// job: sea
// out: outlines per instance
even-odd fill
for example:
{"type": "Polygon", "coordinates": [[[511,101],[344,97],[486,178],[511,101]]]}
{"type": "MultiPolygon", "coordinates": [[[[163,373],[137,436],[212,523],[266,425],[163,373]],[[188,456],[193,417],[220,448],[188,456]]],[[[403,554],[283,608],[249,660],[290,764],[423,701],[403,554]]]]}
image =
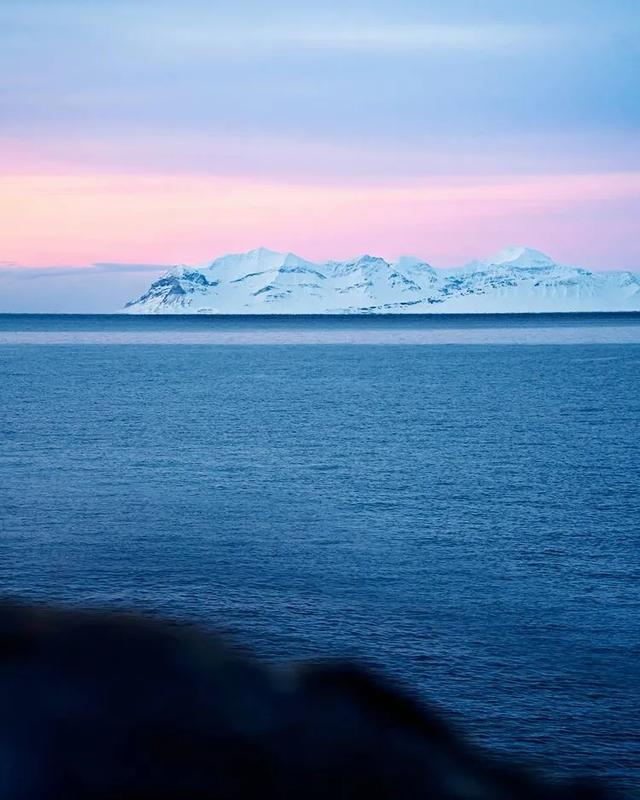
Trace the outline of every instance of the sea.
{"type": "Polygon", "coordinates": [[[217,629],[266,660],[355,658],[440,710],[473,742],[556,776],[594,774],[625,790],[640,788],[640,314],[274,317],[0,315],[0,592],[3,596],[86,605],[141,609],[217,629]]]}

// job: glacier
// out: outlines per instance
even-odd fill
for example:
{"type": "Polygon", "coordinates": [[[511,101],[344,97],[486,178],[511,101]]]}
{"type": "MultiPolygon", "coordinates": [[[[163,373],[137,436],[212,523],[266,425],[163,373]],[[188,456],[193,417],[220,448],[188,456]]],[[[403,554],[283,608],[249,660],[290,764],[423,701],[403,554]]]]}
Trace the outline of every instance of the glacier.
{"type": "Polygon", "coordinates": [[[473,261],[457,269],[437,269],[422,259],[405,256],[392,263],[378,256],[366,255],[344,261],[313,262],[292,254],[258,248],[245,253],[224,255],[205,265],[173,267],[152,283],[145,293],[127,303],[122,312],[132,314],[370,314],[405,313],[514,313],[640,311],[640,273],[629,271],[598,272],[558,263],[540,251],[526,247],[507,247],[489,258],[473,261]]]}

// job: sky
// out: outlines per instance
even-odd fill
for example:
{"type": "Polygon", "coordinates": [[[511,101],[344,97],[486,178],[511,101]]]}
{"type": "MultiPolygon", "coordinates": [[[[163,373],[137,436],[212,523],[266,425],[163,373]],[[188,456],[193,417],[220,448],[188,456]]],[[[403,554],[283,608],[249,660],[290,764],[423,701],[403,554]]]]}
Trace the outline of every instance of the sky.
{"type": "Polygon", "coordinates": [[[537,247],[560,261],[597,269],[640,268],[640,7],[637,0],[416,0],[221,2],[214,0],[2,0],[0,7],[0,263],[0,295],[18,268],[33,285],[44,268],[55,268],[57,277],[85,267],[87,278],[145,282],[151,269],[174,263],[203,263],[222,253],[263,246],[296,252],[310,259],[344,258],[368,251],[390,258],[403,254],[417,254],[437,266],[451,267],[515,243],[537,247]]]}

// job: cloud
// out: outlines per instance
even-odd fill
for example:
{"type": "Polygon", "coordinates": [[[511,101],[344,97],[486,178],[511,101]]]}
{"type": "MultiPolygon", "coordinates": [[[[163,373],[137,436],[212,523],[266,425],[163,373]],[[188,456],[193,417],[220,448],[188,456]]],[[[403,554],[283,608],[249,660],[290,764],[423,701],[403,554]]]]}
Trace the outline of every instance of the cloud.
{"type": "Polygon", "coordinates": [[[112,313],[121,309],[128,300],[141,294],[155,277],[167,268],[160,265],[126,263],[101,263],[88,265],[84,267],[53,266],[49,267],[9,266],[0,262],[0,313],[112,313]]]}
{"type": "Polygon", "coordinates": [[[349,50],[386,51],[432,51],[436,50],[473,51],[488,53],[511,51],[529,47],[546,48],[575,40],[577,30],[539,25],[507,25],[418,24],[404,25],[391,24],[321,27],[265,27],[223,28],[213,24],[179,25],[172,27],[145,28],[136,32],[141,38],[141,44],[155,48],[166,47],[165,54],[168,59],[181,57],[186,53],[193,56],[204,50],[212,58],[217,58],[220,52],[245,51],[257,48],[270,50],[275,47],[302,48],[314,48],[332,51],[349,50]]]}
{"type": "Polygon", "coordinates": [[[414,161],[419,171],[427,153],[451,154],[450,164],[458,163],[456,141],[464,134],[484,152],[504,155],[503,136],[527,143],[529,136],[547,137],[527,149],[548,167],[547,159],[557,162],[573,150],[564,146],[567,136],[581,139],[628,134],[628,147],[599,147],[598,160],[617,160],[617,169],[628,169],[627,154],[636,142],[640,113],[637,97],[638,62],[621,34],[633,39],[632,15],[585,0],[510,2],[506,0],[435,2],[358,1],[341,6],[334,0],[319,4],[284,2],[162,2],[40,2],[0,3],[3,46],[0,50],[0,112],[4,137],[35,144],[36,152],[47,152],[52,140],[66,141],[76,160],[95,164],[104,139],[121,163],[146,163],[168,151],[162,168],[251,172],[307,170],[319,161],[312,151],[325,146],[371,152],[369,171],[390,160],[385,151],[395,151],[393,163],[414,161]],[[280,142],[295,156],[291,165],[280,142]],[[569,13],[569,6],[580,6],[581,13],[569,13]]]}
{"type": "Polygon", "coordinates": [[[137,274],[142,273],[148,273],[157,274],[169,268],[170,265],[108,262],[99,262],[84,266],[71,266],[67,267],[58,265],[31,267],[8,261],[0,261],[0,277],[22,280],[51,279],[63,277],[83,277],[95,275],[131,273],[137,274]]]}
{"type": "Polygon", "coordinates": [[[107,272],[111,273],[116,272],[147,272],[156,273],[162,270],[168,269],[168,265],[136,263],[131,264],[115,262],[97,262],[92,265],[92,270],[99,272],[107,272]]]}

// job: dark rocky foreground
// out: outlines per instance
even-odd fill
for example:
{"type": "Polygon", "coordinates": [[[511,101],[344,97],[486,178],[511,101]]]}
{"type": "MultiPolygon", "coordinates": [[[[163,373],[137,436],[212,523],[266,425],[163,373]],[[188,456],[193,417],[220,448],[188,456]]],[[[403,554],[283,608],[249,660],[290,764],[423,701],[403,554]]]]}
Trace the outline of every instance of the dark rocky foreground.
{"type": "Polygon", "coordinates": [[[429,707],[420,705],[374,675],[350,664],[292,665],[277,669],[246,659],[213,635],[188,627],[121,614],[70,611],[6,604],[0,606],[0,797],[4,800],[70,800],[77,798],[155,799],[246,798],[417,798],[481,800],[485,798],[608,798],[604,788],[586,782],[557,786],[473,750],[429,707]]]}

